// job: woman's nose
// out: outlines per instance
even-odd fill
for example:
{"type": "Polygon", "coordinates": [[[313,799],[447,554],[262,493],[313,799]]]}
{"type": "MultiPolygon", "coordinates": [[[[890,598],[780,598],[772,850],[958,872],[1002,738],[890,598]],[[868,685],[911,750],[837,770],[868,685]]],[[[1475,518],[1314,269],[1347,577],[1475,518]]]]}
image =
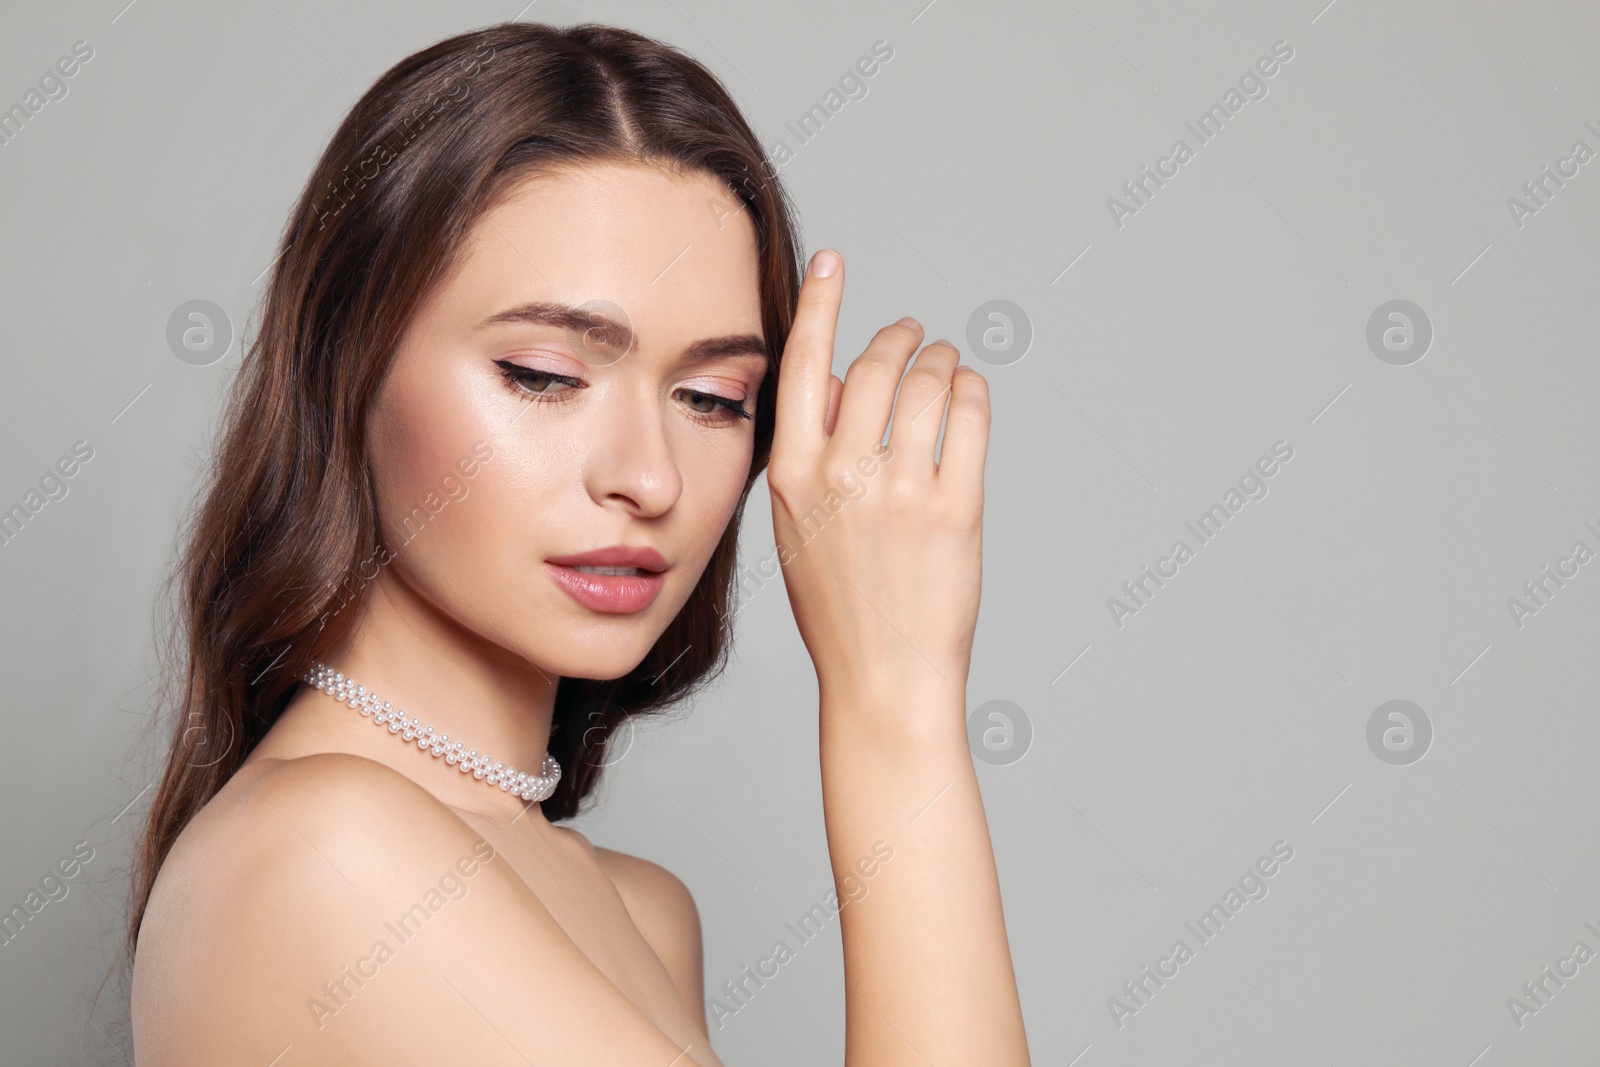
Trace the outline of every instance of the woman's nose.
{"type": "Polygon", "coordinates": [[[585,476],[590,497],[603,506],[624,506],[642,518],[663,514],[678,500],[683,488],[682,476],[667,435],[667,415],[657,394],[639,384],[632,384],[603,399],[596,423],[587,431],[592,433],[585,476]]]}

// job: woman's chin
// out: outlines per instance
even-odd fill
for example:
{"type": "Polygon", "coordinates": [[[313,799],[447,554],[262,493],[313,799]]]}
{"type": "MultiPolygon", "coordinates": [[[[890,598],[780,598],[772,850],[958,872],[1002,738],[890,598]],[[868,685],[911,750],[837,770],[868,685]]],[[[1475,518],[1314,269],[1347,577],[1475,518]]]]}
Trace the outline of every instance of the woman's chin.
{"type": "Polygon", "coordinates": [[[650,649],[648,645],[640,649],[621,647],[606,649],[591,647],[573,649],[570,655],[557,658],[549,662],[549,666],[558,672],[560,677],[597,681],[610,681],[623,678],[638,667],[648,654],[650,649]]]}

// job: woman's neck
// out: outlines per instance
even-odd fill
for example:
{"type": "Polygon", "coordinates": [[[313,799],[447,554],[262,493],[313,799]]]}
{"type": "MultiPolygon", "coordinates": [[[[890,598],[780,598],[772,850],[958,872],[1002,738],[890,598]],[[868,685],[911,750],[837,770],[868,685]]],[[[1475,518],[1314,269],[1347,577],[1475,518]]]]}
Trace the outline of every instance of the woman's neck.
{"type": "MultiPolygon", "coordinates": [[[[481,638],[416,594],[405,582],[380,573],[360,603],[361,616],[343,645],[327,654],[323,662],[435,730],[519,771],[538,774],[546,751],[558,679],[529,660],[481,638]]],[[[377,760],[410,777],[447,804],[473,810],[513,811],[524,802],[492,787],[384,729],[374,729],[370,719],[308,686],[294,696],[280,723],[298,737],[294,749],[349,751],[377,760]]]]}

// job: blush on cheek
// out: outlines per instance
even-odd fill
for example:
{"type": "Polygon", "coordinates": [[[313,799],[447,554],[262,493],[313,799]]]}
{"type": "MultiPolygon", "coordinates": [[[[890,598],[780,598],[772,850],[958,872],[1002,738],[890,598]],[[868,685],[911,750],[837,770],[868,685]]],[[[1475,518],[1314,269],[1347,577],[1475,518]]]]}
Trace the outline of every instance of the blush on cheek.
{"type": "Polygon", "coordinates": [[[703,555],[703,562],[708,563],[733,516],[744,487],[744,472],[748,471],[753,449],[753,441],[746,435],[742,444],[731,448],[723,445],[716,453],[684,464],[684,491],[681,503],[700,523],[696,539],[703,555]]]}
{"type": "Polygon", "coordinates": [[[493,455],[496,436],[486,416],[487,400],[468,378],[471,360],[428,337],[425,331],[401,346],[373,411],[371,448],[372,465],[382,522],[392,534],[397,524],[418,519],[417,509],[438,516],[442,505],[465,502],[478,478],[464,478],[463,471],[481,466],[483,454],[493,455]]]}

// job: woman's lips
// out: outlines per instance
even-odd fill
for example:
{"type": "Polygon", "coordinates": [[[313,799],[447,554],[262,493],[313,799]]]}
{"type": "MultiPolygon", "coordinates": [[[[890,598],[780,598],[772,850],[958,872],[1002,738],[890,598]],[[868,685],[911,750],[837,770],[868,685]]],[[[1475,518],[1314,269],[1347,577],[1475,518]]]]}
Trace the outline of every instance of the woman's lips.
{"type": "Polygon", "coordinates": [[[631,614],[647,609],[661,591],[665,578],[663,573],[647,571],[629,575],[594,574],[579,570],[575,567],[545,561],[545,566],[556,582],[579,603],[593,611],[610,614],[631,614]]]}

